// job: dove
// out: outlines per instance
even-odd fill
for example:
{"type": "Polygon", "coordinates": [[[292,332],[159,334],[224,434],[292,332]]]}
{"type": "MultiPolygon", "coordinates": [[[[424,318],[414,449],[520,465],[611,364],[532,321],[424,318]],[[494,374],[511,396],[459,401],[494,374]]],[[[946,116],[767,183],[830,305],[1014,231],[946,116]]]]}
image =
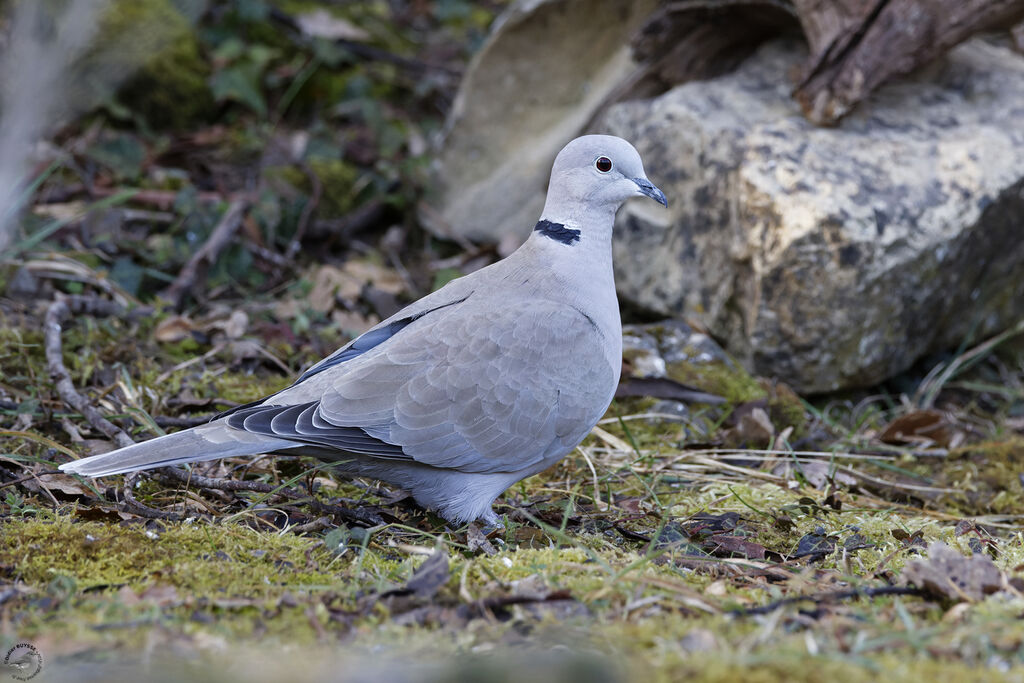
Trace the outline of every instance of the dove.
{"type": "Polygon", "coordinates": [[[612,265],[612,234],[615,214],[624,201],[635,196],[649,197],[667,207],[665,195],[647,179],[639,153],[629,142],[614,136],[586,135],[567,143],[554,160],[543,211],[527,241],[506,258],[451,282],[396,313],[305,371],[291,386],[258,401],[224,412],[207,424],[61,465],[61,471],[94,477],[214,459],[278,452],[312,456],[329,462],[341,474],[376,479],[408,491],[420,505],[456,524],[479,520],[494,528],[502,524],[491,507],[496,498],[518,481],[547,469],[577,447],[607,410],[620,378],[622,354],[621,324],[612,265]]]}

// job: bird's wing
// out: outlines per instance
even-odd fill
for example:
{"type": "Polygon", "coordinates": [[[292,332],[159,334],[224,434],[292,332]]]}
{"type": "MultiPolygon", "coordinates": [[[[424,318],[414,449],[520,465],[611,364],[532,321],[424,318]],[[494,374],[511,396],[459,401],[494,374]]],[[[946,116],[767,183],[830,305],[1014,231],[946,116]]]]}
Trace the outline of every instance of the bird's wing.
{"type": "Polygon", "coordinates": [[[408,306],[351,341],[309,368],[288,387],[272,395],[253,402],[234,407],[217,415],[215,419],[227,417],[260,406],[293,389],[306,382],[315,376],[361,355],[385,342],[413,322],[424,316],[439,310],[462,303],[472,294],[471,282],[461,284],[457,287],[449,287],[460,281],[453,281],[448,287],[440,289],[408,306]]]}
{"type": "Polygon", "coordinates": [[[603,351],[604,338],[589,318],[566,304],[542,301],[513,304],[463,307],[456,314],[423,316],[383,343],[341,366],[325,370],[315,384],[328,387],[302,405],[252,407],[229,418],[229,424],[247,431],[386,458],[407,458],[426,464],[468,472],[520,471],[538,465],[555,450],[567,449],[579,442],[605,410],[614,389],[614,374],[603,351]]]}

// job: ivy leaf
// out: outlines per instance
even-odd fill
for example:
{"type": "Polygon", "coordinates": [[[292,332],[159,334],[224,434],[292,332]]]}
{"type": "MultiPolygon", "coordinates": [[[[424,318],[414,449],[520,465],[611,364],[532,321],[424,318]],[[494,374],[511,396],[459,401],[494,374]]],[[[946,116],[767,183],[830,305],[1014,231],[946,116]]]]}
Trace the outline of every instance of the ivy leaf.
{"type": "Polygon", "coordinates": [[[252,63],[242,63],[221,69],[211,77],[210,86],[212,93],[218,102],[233,101],[243,104],[262,116],[267,115],[267,105],[260,86],[262,70],[260,66],[252,63]]]}

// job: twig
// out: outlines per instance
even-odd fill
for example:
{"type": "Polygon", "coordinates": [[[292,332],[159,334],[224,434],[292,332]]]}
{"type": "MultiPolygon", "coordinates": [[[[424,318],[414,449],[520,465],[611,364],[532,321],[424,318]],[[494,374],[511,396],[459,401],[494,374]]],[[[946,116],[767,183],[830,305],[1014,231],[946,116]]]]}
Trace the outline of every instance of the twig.
{"type": "Polygon", "coordinates": [[[155,423],[162,428],[170,427],[181,428],[192,428],[209,422],[217,415],[215,413],[191,417],[178,417],[158,415],[153,417],[155,423]]]}
{"type": "Polygon", "coordinates": [[[284,269],[289,267],[290,263],[288,259],[265,247],[255,243],[250,240],[245,243],[246,248],[256,256],[261,259],[279,268],[284,269]]]}
{"type": "Polygon", "coordinates": [[[301,167],[311,183],[311,193],[299,217],[296,230],[285,254],[285,259],[290,263],[300,249],[303,238],[307,232],[313,213],[319,204],[322,194],[322,181],[307,163],[301,161],[301,167]]]}
{"type": "Polygon", "coordinates": [[[174,467],[164,467],[159,472],[180,482],[205,489],[236,492],[245,491],[275,495],[285,499],[294,501],[306,498],[311,508],[318,512],[335,515],[347,521],[363,524],[368,527],[383,524],[383,520],[376,514],[323,503],[315,498],[295,489],[267,484],[260,481],[210,478],[174,467]]]}
{"type": "Polygon", "coordinates": [[[369,201],[347,214],[339,218],[312,221],[307,236],[318,238],[328,237],[345,238],[351,235],[359,233],[379,222],[387,215],[388,205],[378,199],[369,201]]]}
{"type": "Polygon", "coordinates": [[[78,314],[108,316],[112,315],[119,316],[124,314],[123,308],[109,301],[92,297],[75,296],[65,299],[58,299],[49,306],[45,315],[44,334],[44,342],[48,373],[55,382],[57,391],[66,404],[84,416],[90,424],[121,447],[132,445],[134,441],[122,430],[108,420],[77,391],[62,358],[61,323],[73,313],[78,314]]]}
{"type": "Polygon", "coordinates": [[[62,474],[61,470],[48,470],[43,472],[33,473],[28,475],[11,481],[0,484],[0,489],[22,483],[29,480],[37,478],[37,476],[42,475],[62,474]]]}
{"type": "Polygon", "coordinates": [[[133,472],[125,477],[122,492],[125,507],[136,514],[148,518],[172,521],[179,521],[183,518],[180,514],[162,511],[152,508],[138,501],[134,496],[132,490],[138,481],[141,472],[133,472]]]}
{"type": "Polygon", "coordinates": [[[809,602],[820,603],[864,597],[872,597],[888,595],[902,595],[923,596],[924,592],[917,588],[897,586],[883,586],[881,587],[850,589],[852,590],[830,592],[784,598],[762,606],[733,610],[729,613],[738,616],[748,616],[768,614],[783,606],[803,602],[809,602]]]}
{"type": "Polygon", "coordinates": [[[298,534],[324,530],[325,529],[333,528],[335,525],[329,517],[323,516],[306,523],[287,528],[291,533],[298,534]]]}
{"type": "Polygon", "coordinates": [[[165,289],[162,295],[180,308],[185,294],[193,289],[199,281],[205,278],[206,271],[216,260],[219,254],[228,244],[241,225],[245,212],[250,204],[248,198],[236,198],[229,205],[208,239],[202,246],[188,261],[172,284],[165,289]]]}
{"type": "MultiPolygon", "coordinates": [[[[174,192],[168,190],[142,189],[132,196],[132,202],[151,205],[160,210],[167,211],[173,207],[178,195],[174,192]]],[[[198,202],[213,203],[223,201],[223,195],[215,192],[204,191],[197,194],[198,202]]],[[[104,198],[116,194],[119,190],[115,188],[94,187],[88,191],[91,196],[104,198]]],[[[85,187],[75,188],[84,191],[85,187]]]]}

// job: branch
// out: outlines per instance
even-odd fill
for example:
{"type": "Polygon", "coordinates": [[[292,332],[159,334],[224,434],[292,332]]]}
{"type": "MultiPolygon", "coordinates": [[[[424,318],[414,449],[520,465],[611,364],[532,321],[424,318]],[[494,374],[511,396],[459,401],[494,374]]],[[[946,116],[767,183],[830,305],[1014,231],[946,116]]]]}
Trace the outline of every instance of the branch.
{"type": "Polygon", "coordinates": [[[92,426],[116,443],[120,448],[131,445],[135,442],[122,430],[108,420],[83,396],[76,389],[62,358],[61,323],[73,313],[89,315],[110,316],[120,316],[124,314],[124,308],[110,301],[91,297],[76,296],[56,300],[47,309],[44,325],[44,343],[48,371],[56,386],[57,391],[66,404],[83,415],[92,426]]]}
{"type": "Polygon", "coordinates": [[[171,301],[176,308],[181,308],[185,294],[191,291],[200,281],[205,279],[208,268],[215,263],[219,254],[228,244],[241,225],[250,201],[246,197],[232,200],[207,240],[202,246],[188,261],[172,284],[165,289],[162,295],[171,301]]]}
{"type": "Polygon", "coordinates": [[[1010,28],[1024,17],[1024,0],[845,0],[841,2],[823,2],[819,0],[793,0],[811,47],[811,56],[802,78],[793,93],[808,119],[819,125],[834,124],[880,85],[896,76],[906,74],[934,60],[978,32],[1000,28],[1010,28]]]}

